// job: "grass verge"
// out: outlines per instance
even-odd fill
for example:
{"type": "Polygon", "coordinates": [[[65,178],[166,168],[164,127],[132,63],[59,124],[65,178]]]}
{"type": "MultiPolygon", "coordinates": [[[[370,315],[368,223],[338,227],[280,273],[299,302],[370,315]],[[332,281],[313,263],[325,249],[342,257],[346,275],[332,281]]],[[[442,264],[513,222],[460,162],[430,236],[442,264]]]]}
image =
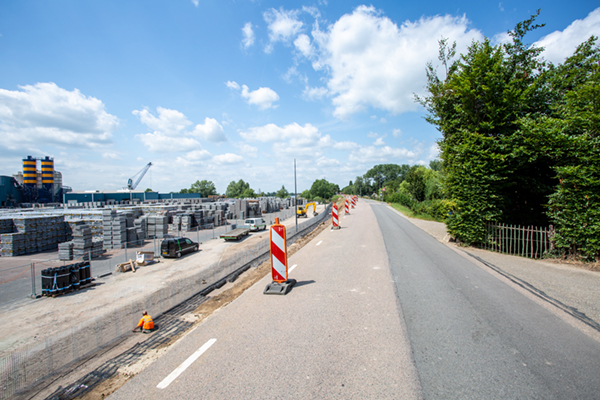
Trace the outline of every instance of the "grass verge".
{"type": "Polygon", "coordinates": [[[414,218],[424,220],[439,222],[445,222],[443,221],[435,218],[427,214],[416,213],[409,208],[398,203],[387,203],[389,204],[394,208],[402,213],[406,216],[410,218],[414,218]]]}

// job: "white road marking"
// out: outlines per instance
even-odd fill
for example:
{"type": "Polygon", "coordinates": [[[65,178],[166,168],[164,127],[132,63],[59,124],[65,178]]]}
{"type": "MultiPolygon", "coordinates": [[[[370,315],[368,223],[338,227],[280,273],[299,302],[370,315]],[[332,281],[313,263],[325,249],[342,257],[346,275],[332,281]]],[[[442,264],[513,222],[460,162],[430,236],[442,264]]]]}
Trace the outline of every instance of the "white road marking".
{"type": "Polygon", "coordinates": [[[288,271],[289,272],[290,272],[298,265],[296,264],[295,264],[289,268],[288,271]]]}
{"type": "Polygon", "coordinates": [[[319,246],[322,242],[323,241],[319,241],[316,245],[317,246],[319,246]]]}
{"type": "Polygon", "coordinates": [[[162,389],[166,388],[198,358],[215,343],[217,339],[212,338],[208,341],[187,359],[164,379],[157,386],[157,388],[162,389]]]}

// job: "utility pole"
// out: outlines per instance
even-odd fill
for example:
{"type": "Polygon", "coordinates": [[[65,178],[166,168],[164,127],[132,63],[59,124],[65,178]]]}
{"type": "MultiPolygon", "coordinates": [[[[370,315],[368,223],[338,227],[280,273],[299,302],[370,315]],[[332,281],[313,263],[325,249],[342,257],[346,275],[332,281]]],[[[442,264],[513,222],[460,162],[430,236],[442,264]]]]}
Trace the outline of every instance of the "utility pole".
{"type": "Polygon", "coordinates": [[[295,193],[295,216],[296,234],[298,231],[298,213],[297,215],[298,205],[297,187],[296,170],[296,159],[294,159],[294,167],[295,193]]]}

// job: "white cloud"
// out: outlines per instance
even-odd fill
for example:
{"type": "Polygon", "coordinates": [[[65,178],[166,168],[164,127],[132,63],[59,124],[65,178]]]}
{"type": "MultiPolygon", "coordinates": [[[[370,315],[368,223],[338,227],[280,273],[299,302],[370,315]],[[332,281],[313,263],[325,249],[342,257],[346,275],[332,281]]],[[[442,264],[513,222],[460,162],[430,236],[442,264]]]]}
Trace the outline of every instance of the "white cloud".
{"type": "Polygon", "coordinates": [[[217,155],[213,157],[213,161],[219,164],[224,165],[229,165],[243,163],[244,159],[242,156],[236,154],[230,153],[225,153],[227,154],[217,155]]]}
{"type": "Polygon", "coordinates": [[[316,127],[308,123],[302,126],[297,123],[294,123],[281,127],[274,124],[268,124],[264,126],[248,128],[250,129],[240,132],[240,136],[248,141],[273,142],[273,152],[277,155],[312,156],[313,157],[320,156],[321,149],[332,146],[333,143],[329,135],[323,136],[316,127]]]}
{"type": "Polygon", "coordinates": [[[392,133],[392,134],[394,137],[398,137],[402,135],[402,133],[401,129],[394,129],[392,133]]]}
{"type": "Polygon", "coordinates": [[[233,145],[239,149],[242,154],[246,157],[253,158],[257,158],[258,156],[258,148],[247,144],[242,142],[237,142],[239,143],[233,143],[233,145]]]}
{"type": "Polygon", "coordinates": [[[418,105],[413,101],[413,93],[423,94],[426,81],[425,66],[428,61],[437,60],[438,52],[438,39],[449,38],[457,42],[457,51],[461,52],[475,39],[481,40],[484,36],[478,31],[468,29],[469,21],[464,17],[442,16],[424,17],[414,22],[406,21],[399,27],[388,18],[383,16],[373,7],[358,6],[352,14],[346,14],[322,32],[317,26],[312,32],[317,60],[312,66],[317,70],[322,70],[327,73],[329,93],[334,96],[332,101],[335,107],[334,116],[343,119],[370,106],[391,112],[396,114],[417,109],[418,105]]]}
{"type": "Polygon", "coordinates": [[[366,147],[361,146],[359,149],[353,150],[349,156],[349,162],[368,163],[388,163],[396,161],[396,162],[407,159],[413,159],[419,155],[415,152],[404,148],[393,148],[389,146],[379,147],[370,146],[366,147]]]}
{"type": "Polygon", "coordinates": [[[243,48],[247,49],[254,44],[255,37],[253,31],[251,22],[247,22],[242,29],[243,38],[242,42],[243,48]]]}
{"type": "Polygon", "coordinates": [[[102,157],[109,160],[120,160],[121,158],[119,155],[115,153],[106,152],[102,154],[102,157]]]}
{"type": "Polygon", "coordinates": [[[309,123],[302,126],[297,123],[294,123],[281,127],[274,124],[269,124],[259,127],[253,127],[245,131],[239,133],[244,139],[249,141],[274,142],[283,141],[296,138],[310,138],[317,139],[321,136],[318,129],[309,123]]]}
{"type": "Polygon", "coordinates": [[[135,136],[147,147],[150,152],[159,153],[169,153],[189,151],[195,149],[200,149],[201,147],[200,143],[195,139],[181,136],[182,137],[175,137],[157,131],[153,133],[139,134],[135,136]]]}
{"type": "Polygon", "coordinates": [[[261,87],[254,91],[249,91],[249,89],[246,85],[242,85],[242,91],[241,96],[247,100],[248,104],[252,105],[256,105],[262,110],[267,109],[272,107],[275,108],[272,103],[279,100],[279,97],[277,93],[271,89],[267,87],[261,87]]]}
{"type": "Polygon", "coordinates": [[[193,4],[197,7],[199,6],[199,0],[191,0],[193,4]]]}
{"type": "Polygon", "coordinates": [[[328,92],[327,88],[321,87],[310,87],[306,86],[303,92],[303,97],[308,100],[314,101],[320,99],[324,97],[328,94],[328,92]]]}
{"type": "Polygon", "coordinates": [[[198,161],[207,160],[211,158],[213,156],[206,150],[202,149],[200,150],[196,150],[188,152],[185,156],[185,158],[191,161],[198,161]]]}
{"type": "Polygon", "coordinates": [[[372,138],[377,138],[378,136],[378,134],[373,132],[369,132],[367,135],[367,137],[372,138]]]}
{"type": "Polygon", "coordinates": [[[555,64],[564,62],[567,57],[572,56],[578,45],[589,39],[591,35],[600,36],[600,8],[597,8],[582,20],[576,20],[569,25],[564,31],[555,31],[543,37],[533,45],[540,47],[546,48],[542,56],[555,64]]]}
{"type": "Polygon", "coordinates": [[[375,142],[372,144],[375,146],[383,146],[385,145],[385,141],[384,143],[383,138],[377,138],[375,142]]]}
{"type": "Polygon", "coordinates": [[[313,53],[313,49],[311,44],[310,39],[306,34],[300,34],[296,39],[294,42],[295,47],[301,52],[301,54],[308,58],[312,57],[313,53]]]}
{"type": "Polygon", "coordinates": [[[338,142],[333,145],[333,148],[337,150],[343,150],[350,151],[358,149],[360,147],[357,143],[348,141],[344,141],[342,142],[338,142]]]}
{"type": "Polygon", "coordinates": [[[238,85],[237,82],[233,81],[227,81],[226,84],[227,87],[231,89],[238,90],[240,89],[239,83],[238,85]]]}
{"type": "Polygon", "coordinates": [[[303,24],[298,18],[298,10],[291,10],[287,11],[282,8],[278,10],[272,8],[263,13],[263,16],[268,25],[270,43],[265,48],[265,52],[270,53],[273,48],[273,44],[277,42],[282,42],[287,45],[289,44],[293,37],[295,37],[302,28],[303,24]]]}
{"type": "Polygon", "coordinates": [[[217,121],[216,119],[206,117],[204,124],[200,124],[196,125],[192,134],[201,138],[204,140],[215,143],[227,141],[223,128],[217,121]]]}
{"type": "Polygon", "coordinates": [[[318,158],[315,163],[317,167],[322,168],[333,167],[341,165],[340,161],[336,159],[327,158],[323,156],[319,158],[318,158]]]}
{"type": "Polygon", "coordinates": [[[157,107],[158,117],[155,116],[146,109],[142,110],[134,110],[132,113],[138,117],[142,123],[146,125],[151,129],[165,135],[177,135],[192,123],[186,118],[184,114],[176,110],[166,109],[161,107],[157,107]]]}
{"type": "Polygon", "coordinates": [[[386,118],[382,117],[380,120],[381,123],[387,123],[387,122],[386,118]]]}
{"type": "Polygon", "coordinates": [[[118,118],[105,111],[105,107],[102,101],[90,96],[85,96],[78,90],[68,91],[59,87],[52,82],[32,85],[20,86],[21,90],[13,91],[0,89],[0,132],[2,136],[2,146],[9,148],[19,148],[24,145],[39,145],[52,144],[89,147],[94,147],[111,144],[112,132],[118,127],[118,118]]]}
{"type": "Polygon", "coordinates": [[[491,41],[493,45],[504,44],[506,44],[512,42],[512,38],[507,32],[496,33],[492,38],[491,41]]]}

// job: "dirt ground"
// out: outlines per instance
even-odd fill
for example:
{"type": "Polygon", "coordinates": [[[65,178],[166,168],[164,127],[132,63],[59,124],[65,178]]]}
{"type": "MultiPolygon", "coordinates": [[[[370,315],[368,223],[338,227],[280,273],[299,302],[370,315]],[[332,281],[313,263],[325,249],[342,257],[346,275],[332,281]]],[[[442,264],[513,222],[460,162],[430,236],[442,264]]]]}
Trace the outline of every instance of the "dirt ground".
{"type": "MultiPolygon", "coordinates": [[[[184,316],[188,321],[194,323],[187,330],[171,338],[169,342],[162,345],[158,348],[147,351],[141,358],[129,365],[119,368],[118,372],[109,379],[104,380],[91,390],[78,398],[89,400],[99,400],[105,398],[118,389],[134,376],[140,372],[157,359],[171,346],[188,332],[208,318],[216,311],[232,302],[254,284],[270,273],[270,262],[266,261],[257,267],[250,269],[244,273],[233,283],[228,283],[219,289],[215,290],[208,296],[208,300],[202,303],[190,314],[184,316]]],[[[92,356],[88,360],[70,368],[50,382],[45,382],[45,387],[28,399],[45,399],[60,386],[66,387],[107,361],[126,351],[140,341],[141,335],[132,335],[117,343],[108,349],[102,349],[92,356]]],[[[288,258],[314,238],[318,234],[325,229],[330,229],[331,221],[327,219],[317,226],[314,230],[288,247],[288,258]]]]}

